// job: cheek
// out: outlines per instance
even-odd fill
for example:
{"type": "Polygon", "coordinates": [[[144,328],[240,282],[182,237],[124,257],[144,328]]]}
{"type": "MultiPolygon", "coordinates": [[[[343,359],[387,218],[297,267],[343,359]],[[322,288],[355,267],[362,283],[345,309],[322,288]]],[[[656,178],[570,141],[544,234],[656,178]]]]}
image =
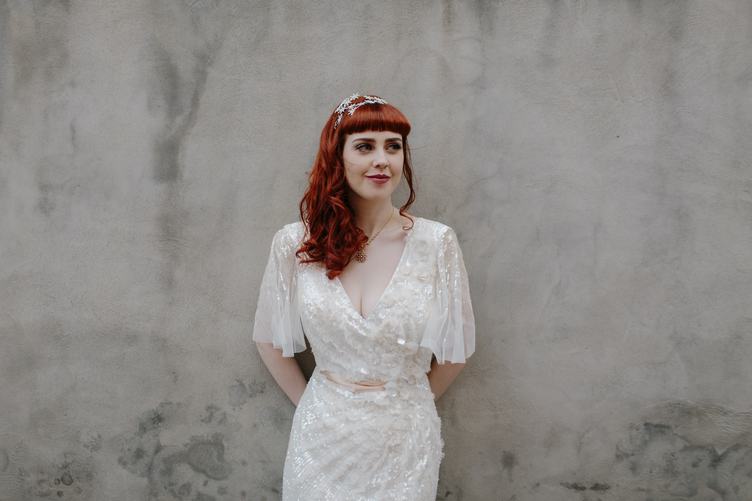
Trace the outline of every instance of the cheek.
{"type": "Polygon", "coordinates": [[[360,169],[358,165],[350,161],[344,161],[344,168],[346,177],[351,178],[349,179],[355,178],[358,174],[360,169]]]}
{"type": "Polygon", "coordinates": [[[401,165],[394,169],[393,174],[396,179],[401,178],[404,172],[403,167],[402,165],[401,165]]]}
{"type": "Polygon", "coordinates": [[[349,170],[349,174],[348,174],[350,178],[351,179],[355,181],[360,180],[366,172],[364,169],[359,166],[355,165],[351,165],[349,170]]]}
{"type": "Polygon", "coordinates": [[[359,164],[350,163],[345,165],[345,177],[348,183],[352,186],[359,186],[365,182],[364,175],[366,172],[359,164]]]}

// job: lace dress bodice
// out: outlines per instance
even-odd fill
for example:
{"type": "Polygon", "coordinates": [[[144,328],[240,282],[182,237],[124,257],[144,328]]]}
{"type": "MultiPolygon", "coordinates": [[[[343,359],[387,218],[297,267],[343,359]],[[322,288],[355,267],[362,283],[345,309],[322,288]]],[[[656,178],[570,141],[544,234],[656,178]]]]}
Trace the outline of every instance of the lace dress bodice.
{"type": "Polygon", "coordinates": [[[371,313],[365,318],[354,308],[339,279],[328,279],[320,263],[300,264],[294,254],[305,236],[303,222],[289,223],[274,234],[267,265],[262,281],[254,324],[253,341],[270,342],[288,357],[306,349],[304,335],[308,338],[318,366],[356,378],[382,377],[391,378],[401,375],[418,375],[430,369],[431,351],[439,362],[462,362],[474,352],[475,326],[467,275],[457,237],[452,228],[439,222],[417,217],[409,232],[402,255],[390,281],[371,313]]]}

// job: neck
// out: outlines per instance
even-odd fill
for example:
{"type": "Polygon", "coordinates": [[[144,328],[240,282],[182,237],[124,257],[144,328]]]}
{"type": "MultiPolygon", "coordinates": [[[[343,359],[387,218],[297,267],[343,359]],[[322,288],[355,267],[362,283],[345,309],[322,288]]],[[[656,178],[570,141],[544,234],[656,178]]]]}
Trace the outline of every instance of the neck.
{"type": "Polygon", "coordinates": [[[370,236],[387,224],[387,222],[395,209],[391,202],[391,198],[377,201],[372,201],[360,200],[356,201],[351,199],[351,203],[355,216],[356,225],[363,230],[366,235],[370,236]]]}

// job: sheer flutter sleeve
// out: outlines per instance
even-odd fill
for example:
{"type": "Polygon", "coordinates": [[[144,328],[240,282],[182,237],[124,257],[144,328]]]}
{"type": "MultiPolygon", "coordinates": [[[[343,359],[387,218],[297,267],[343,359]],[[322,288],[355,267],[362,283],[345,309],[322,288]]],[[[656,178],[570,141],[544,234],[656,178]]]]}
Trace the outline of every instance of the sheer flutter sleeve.
{"type": "Polygon", "coordinates": [[[437,261],[436,293],[432,303],[432,309],[420,345],[431,349],[439,362],[463,363],[475,351],[475,322],[470,293],[468,277],[461,250],[455,231],[448,226],[440,238],[437,261]]]}
{"type": "Polygon", "coordinates": [[[273,238],[267,263],[261,282],[254,322],[252,339],[256,342],[272,343],[274,347],[282,350],[283,357],[292,357],[296,353],[306,349],[303,329],[299,313],[297,297],[297,260],[295,253],[298,247],[297,229],[299,225],[291,223],[276,232],[273,238]]]}

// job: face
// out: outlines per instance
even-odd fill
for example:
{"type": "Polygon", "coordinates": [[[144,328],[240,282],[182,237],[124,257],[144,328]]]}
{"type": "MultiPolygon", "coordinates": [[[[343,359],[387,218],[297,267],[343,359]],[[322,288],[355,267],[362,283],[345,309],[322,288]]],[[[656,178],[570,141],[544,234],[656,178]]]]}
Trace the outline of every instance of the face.
{"type": "Polygon", "coordinates": [[[402,177],[404,158],[402,138],[399,133],[387,131],[366,131],[347,135],[343,147],[343,160],[350,196],[360,197],[365,200],[371,200],[388,198],[397,187],[402,177]]]}

